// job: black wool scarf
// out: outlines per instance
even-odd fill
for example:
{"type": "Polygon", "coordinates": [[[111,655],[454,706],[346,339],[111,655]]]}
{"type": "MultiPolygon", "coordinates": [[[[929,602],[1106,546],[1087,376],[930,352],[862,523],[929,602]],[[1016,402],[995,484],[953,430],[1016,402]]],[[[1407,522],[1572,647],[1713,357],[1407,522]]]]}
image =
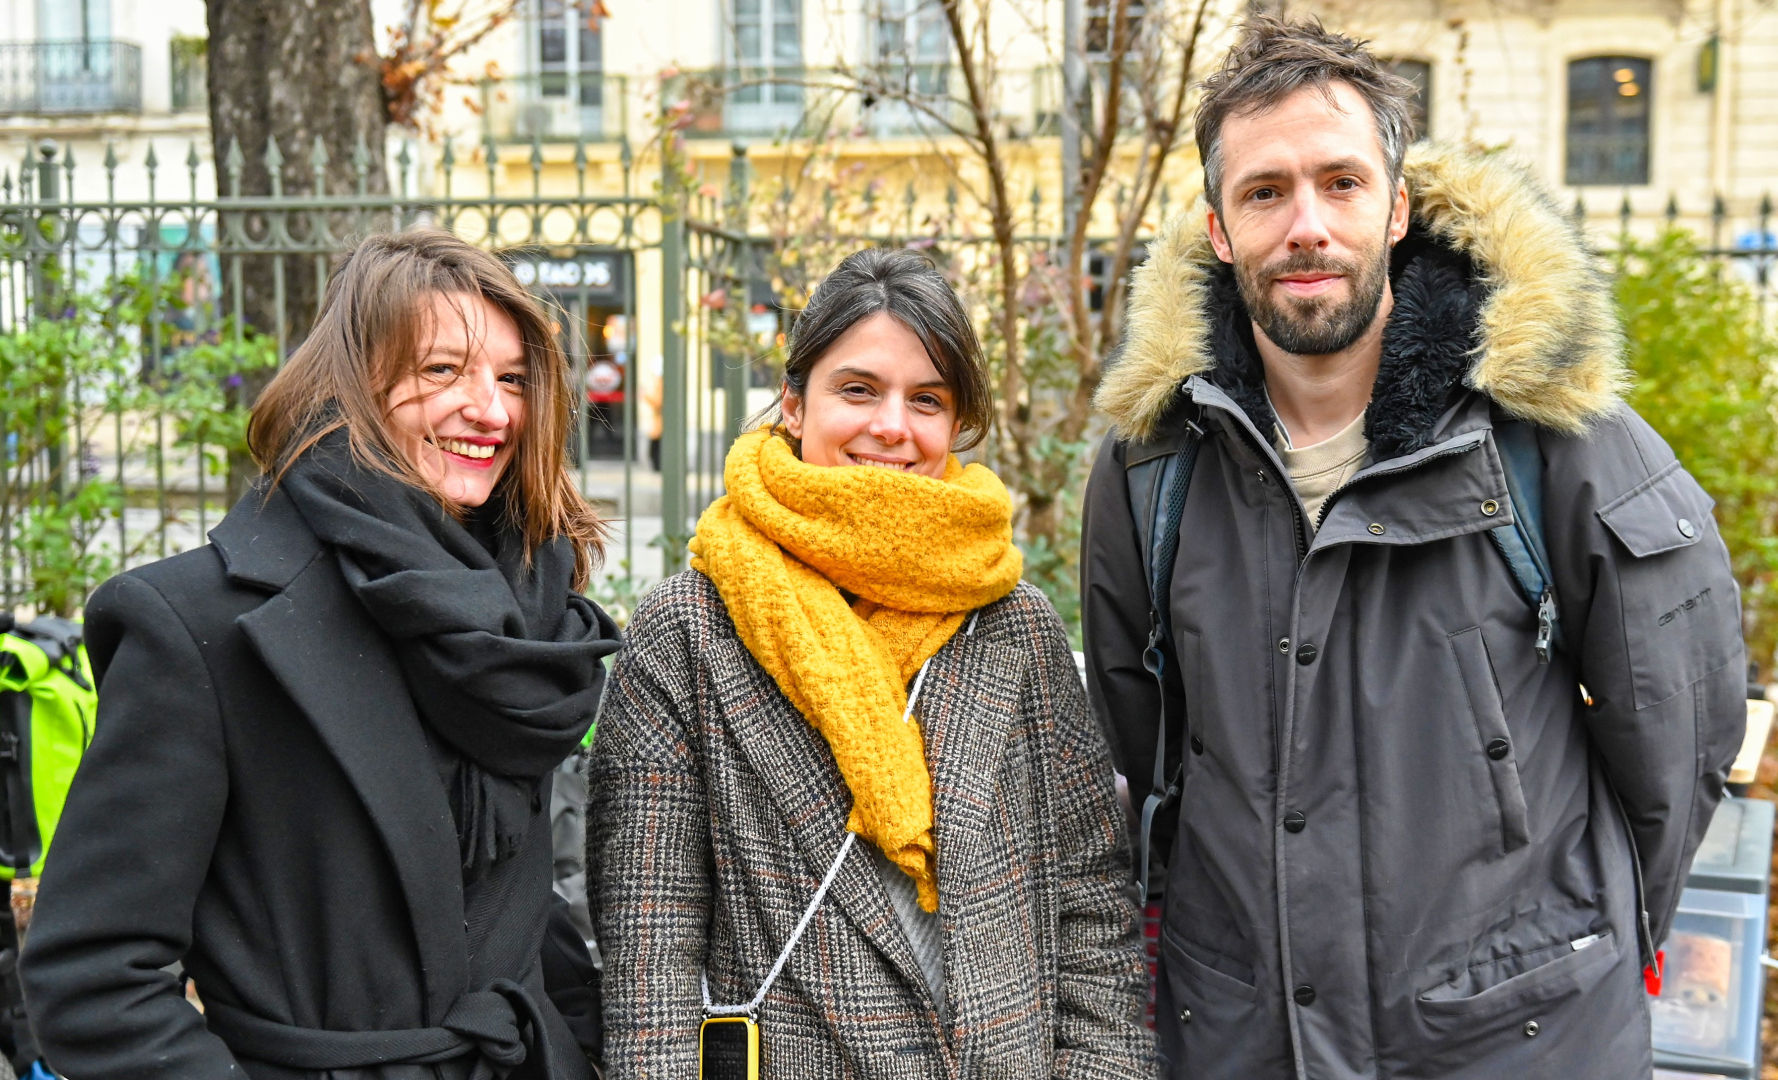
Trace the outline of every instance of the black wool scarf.
{"type": "Polygon", "coordinates": [[[492,542],[486,546],[426,492],[356,461],[342,430],[323,438],[290,468],[281,482],[316,537],[335,549],[346,583],[392,641],[410,693],[421,716],[439,738],[463,757],[452,792],[464,869],[474,878],[521,849],[547,774],[574,751],[593,722],[606,673],[600,659],[620,648],[620,634],[606,612],[571,589],[575,554],[564,536],[536,548],[527,567],[522,534],[507,521],[497,497],[476,511],[492,542]]]}

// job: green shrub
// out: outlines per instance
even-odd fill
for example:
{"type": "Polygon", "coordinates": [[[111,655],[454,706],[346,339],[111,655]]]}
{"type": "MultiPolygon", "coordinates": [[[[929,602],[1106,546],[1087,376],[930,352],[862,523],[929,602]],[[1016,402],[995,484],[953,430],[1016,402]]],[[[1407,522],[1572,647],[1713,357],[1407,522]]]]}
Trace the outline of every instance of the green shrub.
{"type": "Polygon", "coordinates": [[[1618,259],[1617,294],[1626,333],[1629,360],[1638,380],[1629,402],[1669,442],[1681,461],[1716,501],[1715,516],[1741,587],[1749,657],[1769,671],[1778,639],[1778,388],[1772,365],[1778,354],[1778,341],[1764,322],[1759,297],[1728,266],[1703,254],[1691,234],[1674,229],[1653,242],[1630,242],[1618,259]]]}

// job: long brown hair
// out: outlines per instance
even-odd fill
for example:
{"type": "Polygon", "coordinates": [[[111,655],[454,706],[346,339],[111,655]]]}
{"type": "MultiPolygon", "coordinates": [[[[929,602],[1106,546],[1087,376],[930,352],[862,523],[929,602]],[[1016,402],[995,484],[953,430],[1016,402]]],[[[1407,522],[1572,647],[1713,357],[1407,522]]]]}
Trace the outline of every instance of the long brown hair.
{"type": "Polygon", "coordinates": [[[388,426],[389,395],[400,381],[415,372],[432,331],[432,297],[442,294],[477,295],[513,319],[526,357],[525,418],[512,463],[498,483],[508,514],[525,539],[526,554],[561,535],[575,545],[575,588],[584,590],[603,551],[605,526],[574,486],[566,469],[565,450],[572,414],[569,368],[545,310],[498,258],[441,230],[423,229],[366,238],[344,256],[329,284],[313,328],[262,393],[252,410],[247,438],[255,462],[274,482],[321,437],[344,428],[358,462],[427,491],[454,514],[463,511],[426,479],[400,449],[388,426]]]}

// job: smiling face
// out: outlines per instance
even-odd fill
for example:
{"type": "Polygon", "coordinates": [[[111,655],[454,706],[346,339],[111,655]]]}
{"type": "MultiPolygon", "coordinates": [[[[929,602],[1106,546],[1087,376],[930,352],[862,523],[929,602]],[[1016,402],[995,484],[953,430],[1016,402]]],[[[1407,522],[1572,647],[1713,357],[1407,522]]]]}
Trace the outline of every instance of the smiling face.
{"type": "Polygon", "coordinates": [[[388,395],[387,421],[396,441],[420,474],[456,505],[473,508],[484,504],[515,455],[525,419],[526,352],[513,318],[481,296],[465,294],[435,294],[431,299],[430,334],[425,337],[414,370],[397,382],[388,395]]]}
{"type": "Polygon", "coordinates": [[[785,427],[801,444],[801,460],[813,465],[885,467],[942,479],[950,450],[961,429],[952,390],[941,377],[918,336],[890,314],[881,311],[849,327],[810,369],[805,395],[785,388],[782,406],[785,427]]]}
{"type": "Polygon", "coordinates": [[[1221,211],[1209,212],[1211,239],[1219,258],[1234,265],[1242,296],[1258,330],[1286,353],[1322,356],[1347,349],[1372,326],[1386,296],[1389,250],[1407,231],[1409,209],[1404,181],[1390,180],[1373,113],[1360,95],[1344,81],[1331,83],[1332,103],[1319,87],[1300,88],[1275,106],[1228,117],[1220,133],[1225,175],[1221,211]]]}

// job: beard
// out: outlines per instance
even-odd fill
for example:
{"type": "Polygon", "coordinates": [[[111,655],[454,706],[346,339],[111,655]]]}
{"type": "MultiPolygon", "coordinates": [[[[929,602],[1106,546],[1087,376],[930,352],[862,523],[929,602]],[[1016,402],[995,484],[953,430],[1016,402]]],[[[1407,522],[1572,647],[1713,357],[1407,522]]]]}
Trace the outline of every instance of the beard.
{"type": "Polygon", "coordinates": [[[1378,314],[1387,278],[1390,245],[1382,240],[1352,263],[1312,251],[1298,252],[1260,268],[1236,255],[1234,267],[1239,292],[1252,319],[1270,341],[1289,354],[1312,356],[1343,352],[1370,328],[1378,314]],[[1324,297],[1274,299],[1272,285],[1279,277],[1310,272],[1342,274],[1350,286],[1350,296],[1341,302],[1324,297]]]}

